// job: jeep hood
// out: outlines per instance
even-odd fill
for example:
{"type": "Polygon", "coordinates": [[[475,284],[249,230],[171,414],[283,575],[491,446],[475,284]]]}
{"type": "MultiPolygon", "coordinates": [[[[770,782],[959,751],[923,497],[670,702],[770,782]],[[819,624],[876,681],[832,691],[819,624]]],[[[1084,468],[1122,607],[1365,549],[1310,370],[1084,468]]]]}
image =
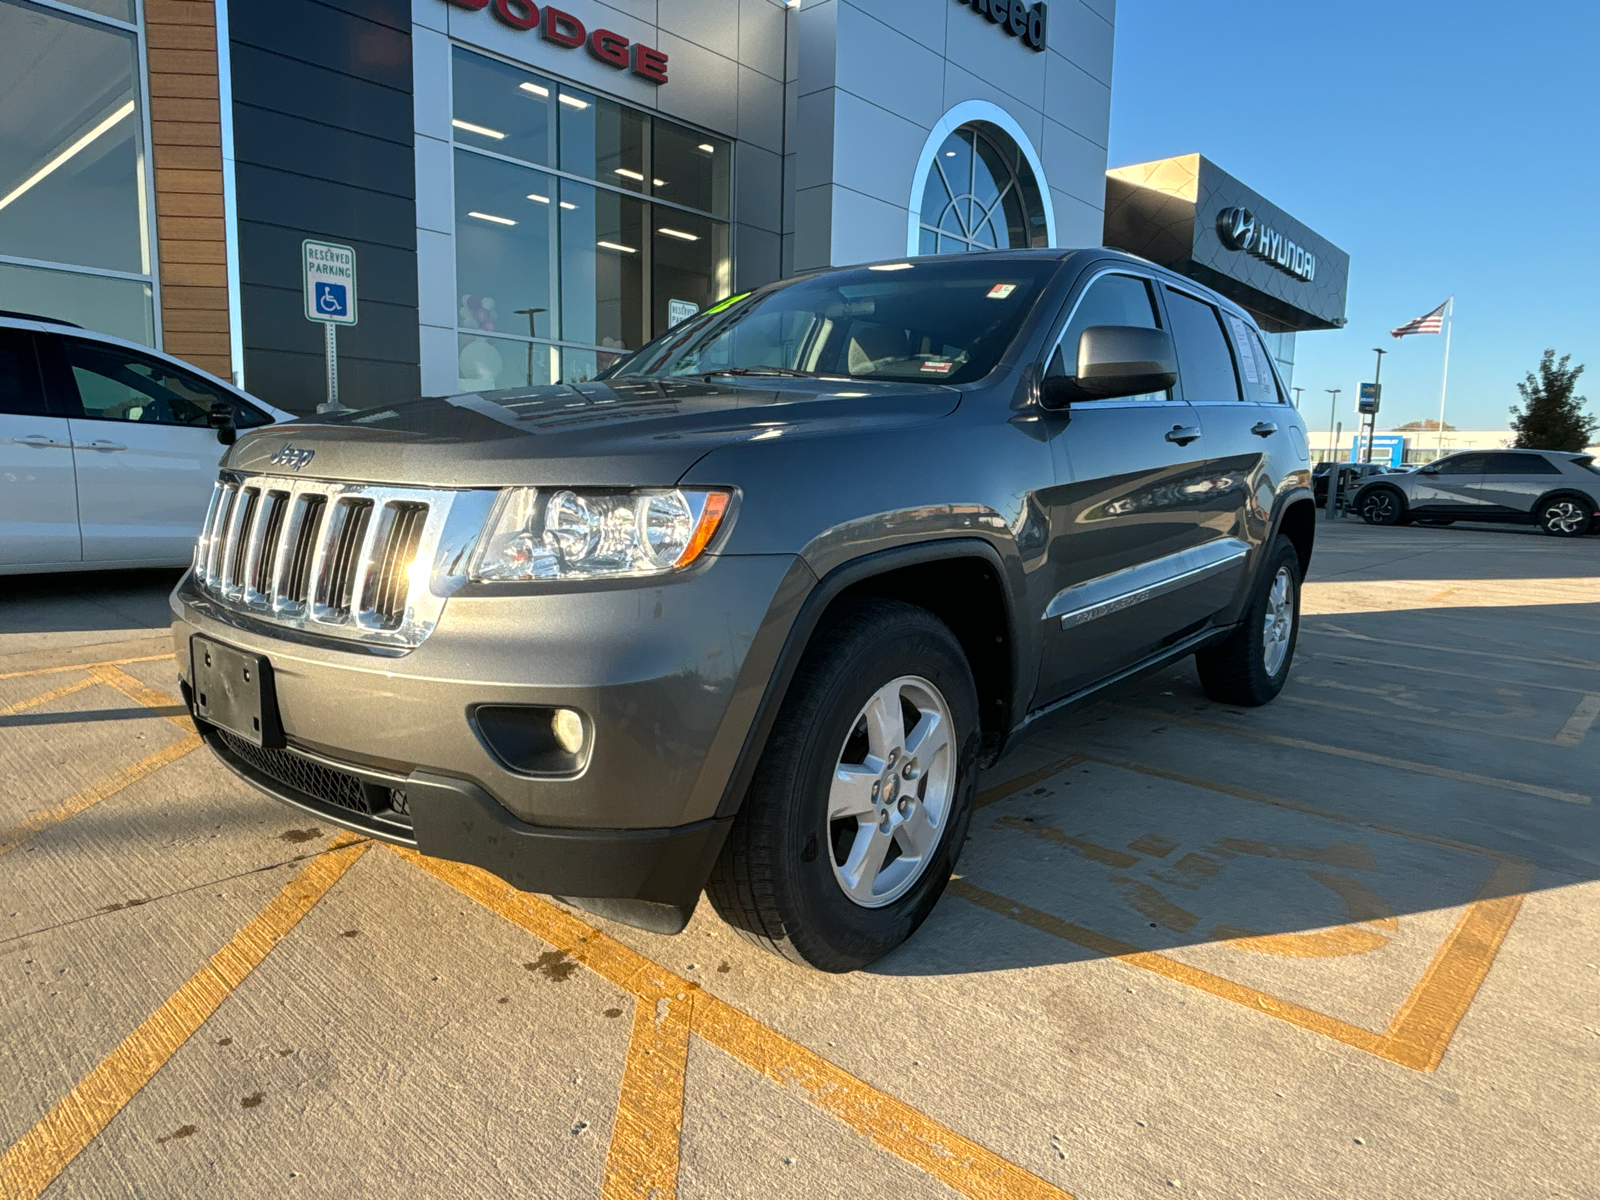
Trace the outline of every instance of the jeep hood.
{"type": "Polygon", "coordinates": [[[527,486],[672,486],[699,459],[717,447],[785,431],[790,436],[844,434],[895,425],[921,424],[954,411],[961,392],[947,387],[854,380],[720,377],[716,379],[627,380],[516,389],[426,399],[289,426],[264,427],[242,436],[224,459],[224,469],[322,479],[444,487],[527,486]]]}

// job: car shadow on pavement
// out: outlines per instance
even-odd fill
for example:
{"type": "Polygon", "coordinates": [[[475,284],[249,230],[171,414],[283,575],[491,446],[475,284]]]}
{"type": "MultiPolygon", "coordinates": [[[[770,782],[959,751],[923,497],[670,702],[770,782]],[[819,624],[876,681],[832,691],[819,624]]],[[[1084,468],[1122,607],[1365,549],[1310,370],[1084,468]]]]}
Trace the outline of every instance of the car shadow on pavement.
{"type": "Polygon", "coordinates": [[[1357,595],[1347,610],[1306,614],[1292,679],[1275,703],[1242,710],[1208,700],[1189,661],[1131,685],[1088,709],[1045,722],[984,777],[958,874],[921,934],[870,969],[888,976],[988,972],[1105,957],[1163,954],[1271,995],[1294,994],[1337,1008],[1339,990],[1393,977],[1396,1004],[1479,908],[1526,892],[1600,878],[1595,798],[1600,788],[1600,652],[1600,604],[1430,607],[1397,586],[1382,609],[1357,595]]]}

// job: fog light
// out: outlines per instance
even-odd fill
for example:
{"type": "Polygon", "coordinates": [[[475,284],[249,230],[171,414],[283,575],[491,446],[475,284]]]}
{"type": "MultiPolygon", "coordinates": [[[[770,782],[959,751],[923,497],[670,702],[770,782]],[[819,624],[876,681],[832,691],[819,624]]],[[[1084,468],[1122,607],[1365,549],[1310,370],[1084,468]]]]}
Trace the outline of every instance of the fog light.
{"type": "Polygon", "coordinates": [[[579,711],[551,706],[521,705],[482,705],[471,713],[472,722],[486,747],[505,767],[519,774],[558,776],[575,776],[586,767],[592,744],[586,720],[579,711]]]}
{"type": "Polygon", "coordinates": [[[561,708],[554,711],[551,721],[552,732],[557,743],[567,754],[577,757],[583,747],[585,736],[583,722],[579,713],[570,709],[561,708]]]}

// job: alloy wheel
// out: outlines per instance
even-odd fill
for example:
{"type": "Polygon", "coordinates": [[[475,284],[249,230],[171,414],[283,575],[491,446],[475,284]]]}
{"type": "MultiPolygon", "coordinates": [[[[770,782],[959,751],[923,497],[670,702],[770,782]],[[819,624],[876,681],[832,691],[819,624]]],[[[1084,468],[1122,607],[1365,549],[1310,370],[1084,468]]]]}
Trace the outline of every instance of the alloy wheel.
{"type": "Polygon", "coordinates": [[[1363,498],[1361,508],[1361,516],[1371,524],[1387,524],[1392,523],[1397,514],[1397,504],[1394,495],[1386,489],[1380,489],[1363,498]]]}
{"type": "Polygon", "coordinates": [[[1267,675],[1275,677],[1282,668],[1287,655],[1294,622],[1294,582],[1288,567],[1281,567],[1275,575],[1268,595],[1263,625],[1263,664],[1267,675]]]}
{"type": "Polygon", "coordinates": [[[1568,499],[1560,499],[1546,507],[1543,515],[1545,528],[1551,532],[1570,536],[1582,531],[1586,526],[1590,516],[1585,509],[1575,501],[1568,499]]]}
{"type": "Polygon", "coordinates": [[[956,777],[954,725],[949,706],[936,686],[922,677],[903,676],[884,685],[864,704],[840,752],[828,798],[827,828],[834,878],[851,902],[866,908],[881,908],[904,896],[924,873],[939,846],[950,812],[956,777]]]}

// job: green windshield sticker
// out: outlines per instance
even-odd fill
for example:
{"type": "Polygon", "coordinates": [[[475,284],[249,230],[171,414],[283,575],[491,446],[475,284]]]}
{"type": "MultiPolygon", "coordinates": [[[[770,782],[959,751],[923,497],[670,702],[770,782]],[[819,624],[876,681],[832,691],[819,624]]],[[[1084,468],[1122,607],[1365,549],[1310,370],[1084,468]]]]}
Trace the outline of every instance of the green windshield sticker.
{"type": "Polygon", "coordinates": [[[706,315],[714,314],[722,311],[751,294],[747,292],[737,294],[729,297],[705,310],[706,315]]]}

